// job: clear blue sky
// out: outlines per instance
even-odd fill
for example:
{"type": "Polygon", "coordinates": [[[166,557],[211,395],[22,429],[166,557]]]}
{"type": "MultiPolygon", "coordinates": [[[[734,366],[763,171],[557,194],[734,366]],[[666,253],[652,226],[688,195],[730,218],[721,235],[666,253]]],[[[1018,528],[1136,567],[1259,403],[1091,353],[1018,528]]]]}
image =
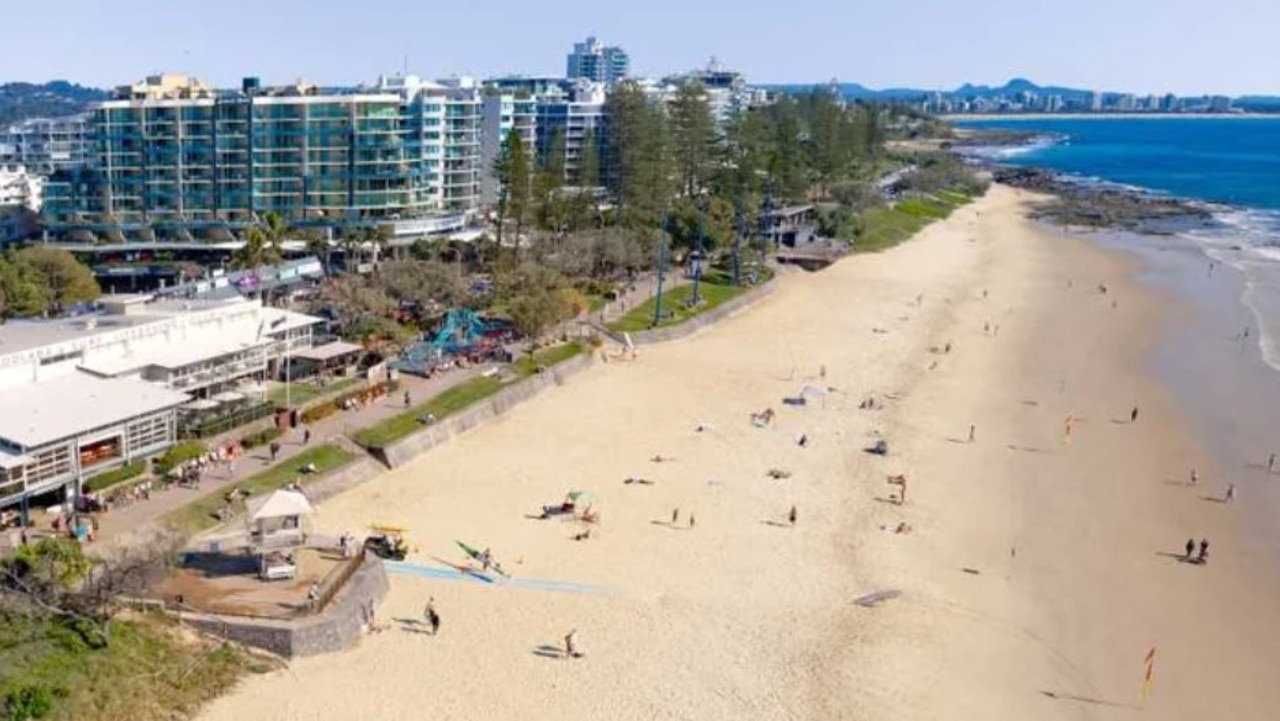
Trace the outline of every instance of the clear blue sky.
{"type": "Polygon", "coordinates": [[[1042,83],[1138,92],[1280,94],[1279,0],[713,0],[488,0],[35,0],[7,13],[1,80],[67,80],[112,87],[161,70],[189,72],[217,85],[231,85],[247,74],[275,84],[301,77],[323,84],[350,84],[402,69],[407,54],[409,71],[430,77],[509,73],[560,74],[570,45],[590,33],[628,50],[638,74],[658,75],[703,65],[712,54],[757,82],[820,82],[835,77],[872,86],[953,87],[967,81],[997,85],[1017,75],[1042,83]]]}

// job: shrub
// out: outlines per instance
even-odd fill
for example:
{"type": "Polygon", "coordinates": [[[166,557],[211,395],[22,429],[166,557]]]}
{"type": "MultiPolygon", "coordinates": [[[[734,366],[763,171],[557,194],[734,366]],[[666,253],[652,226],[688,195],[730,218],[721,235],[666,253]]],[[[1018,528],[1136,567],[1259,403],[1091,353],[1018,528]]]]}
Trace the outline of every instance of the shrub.
{"type": "Polygon", "coordinates": [[[19,721],[44,718],[52,711],[54,693],[47,687],[43,685],[27,685],[20,688],[12,690],[4,695],[2,706],[6,720],[19,721]]]}
{"type": "Polygon", "coordinates": [[[242,446],[247,449],[256,447],[268,444],[280,437],[282,433],[280,429],[274,426],[258,432],[250,434],[241,439],[242,446]]]}
{"type": "Polygon", "coordinates": [[[339,409],[337,405],[332,401],[326,401],[318,404],[308,409],[301,414],[301,420],[305,423],[313,423],[336,413],[339,409]]]}
{"type": "Polygon", "coordinates": [[[198,441],[184,441],[175,445],[156,461],[155,466],[158,473],[163,474],[167,473],[175,467],[186,461],[200,456],[208,452],[208,448],[205,443],[198,441]]]}
{"type": "Polygon", "coordinates": [[[96,475],[86,481],[84,485],[84,490],[90,492],[96,492],[107,488],[116,484],[140,476],[146,469],[146,461],[138,461],[133,463],[96,475]]]}

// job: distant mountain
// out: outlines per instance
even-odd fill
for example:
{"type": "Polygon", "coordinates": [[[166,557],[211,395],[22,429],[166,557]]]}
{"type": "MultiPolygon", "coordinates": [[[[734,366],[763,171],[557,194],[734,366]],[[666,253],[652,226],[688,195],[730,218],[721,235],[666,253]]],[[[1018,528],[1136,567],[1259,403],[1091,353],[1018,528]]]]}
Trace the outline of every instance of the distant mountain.
{"type": "MultiPolygon", "coordinates": [[[[1055,86],[1042,86],[1024,78],[1015,78],[1000,86],[977,85],[968,83],[952,90],[912,88],[889,88],[876,90],[857,83],[840,83],[835,85],[843,97],[854,100],[895,101],[920,100],[936,92],[956,98],[971,99],[977,98],[1012,97],[1024,92],[1030,92],[1040,96],[1060,95],[1068,102],[1085,100],[1092,94],[1093,90],[1055,86]]],[[[1280,105],[1280,97],[1270,96],[1246,96],[1235,100],[1235,107],[1243,109],[1264,108],[1273,110],[1280,105]]],[[[764,86],[780,92],[807,92],[815,87],[832,87],[832,83],[820,83],[806,84],[797,83],[764,86]]],[[[1104,91],[1102,95],[1113,97],[1122,94],[1114,91],[1104,91]]]]}
{"type": "Polygon", "coordinates": [[[75,114],[83,111],[91,104],[109,99],[110,93],[105,90],[86,87],[64,81],[54,81],[43,84],[35,84],[23,82],[12,82],[0,84],[0,126],[35,117],[55,117],[75,114]]]}

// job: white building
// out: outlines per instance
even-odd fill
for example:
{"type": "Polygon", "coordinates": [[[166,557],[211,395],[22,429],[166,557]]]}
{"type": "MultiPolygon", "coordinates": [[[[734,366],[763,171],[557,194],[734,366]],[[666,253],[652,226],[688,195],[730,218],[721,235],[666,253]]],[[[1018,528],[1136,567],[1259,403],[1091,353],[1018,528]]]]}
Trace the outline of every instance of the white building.
{"type": "Polygon", "coordinates": [[[85,165],[90,158],[92,141],[91,114],[81,114],[67,117],[31,119],[14,124],[0,131],[0,164],[18,164],[26,166],[31,172],[48,175],[58,170],[85,165]]]}
{"type": "Polygon", "coordinates": [[[537,140],[537,117],[538,99],[527,93],[507,93],[492,91],[484,96],[482,114],[480,171],[481,179],[481,203],[487,207],[497,203],[500,187],[494,168],[509,134],[513,129],[517,131],[531,156],[535,153],[537,140]]]}
{"type": "Polygon", "coordinates": [[[19,206],[38,213],[43,205],[44,178],[29,172],[27,168],[21,165],[0,165],[0,208],[11,206],[19,206]]]}
{"type": "Polygon", "coordinates": [[[312,347],[312,329],[321,319],[261,305],[259,301],[237,298],[209,301],[157,300],[150,296],[110,296],[104,300],[102,313],[54,320],[11,320],[0,326],[0,510],[20,506],[25,512],[28,499],[58,491],[68,500],[79,493],[84,480],[96,474],[161,453],[177,440],[178,415],[197,398],[204,407],[237,400],[239,392],[261,394],[259,380],[274,376],[293,354],[312,347]]]}

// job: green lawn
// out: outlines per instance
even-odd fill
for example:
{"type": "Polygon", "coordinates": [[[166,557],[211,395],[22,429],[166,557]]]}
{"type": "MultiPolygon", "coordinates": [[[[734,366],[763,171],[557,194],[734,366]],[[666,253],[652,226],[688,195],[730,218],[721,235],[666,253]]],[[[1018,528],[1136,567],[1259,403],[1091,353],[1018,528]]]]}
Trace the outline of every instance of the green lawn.
{"type": "Polygon", "coordinates": [[[893,207],[876,208],[862,213],[862,231],[853,243],[853,252],[858,253],[877,252],[893,246],[909,238],[932,221],[947,217],[954,209],[972,201],[973,197],[958,189],[938,191],[930,197],[916,197],[903,200],[893,207]]]}
{"type": "MultiPolygon", "coordinates": [[[[704,278],[700,288],[702,303],[692,308],[687,305],[693,295],[693,284],[680,286],[662,294],[662,318],[658,326],[666,326],[679,324],[701,313],[706,312],[751,289],[751,286],[733,286],[720,276],[708,274],[704,278]]],[[[655,327],[654,318],[656,298],[652,298],[637,306],[620,319],[608,325],[609,329],[616,332],[638,332],[655,327]]]]}
{"type": "Polygon", "coordinates": [[[608,301],[603,295],[595,294],[589,294],[585,296],[587,303],[587,310],[592,313],[597,313],[607,305],[608,301]]]}
{"type": "MultiPolygon", "coordinates": [[[[347,464],[354,456],[347,451],[334,445],[317,445],[235,484],[237,488],[247,491],[251,497],[275,490],[302,476],[301,469],[314,462],[318,474],[347,464]]],[[[225,505],[224,492],[218,491],[202,497],[167,514],[164,519],[182,529],[192,533],[197,533],[217,525],[215,513],[225,505]]]]}
{"type": "MultiPolygon", "coordinates": [[[[477,377],[446,390],[428,401],[387,419],[373,426],[358,431],[353,437],[356,442],[368,448],[383,448],[405,437],[422,428],[421,417],[431,414],[440,420],[500,391],[506,385],[495,377],[477,377]]],[[[553,347],[538,352],[531,358],[525,354],[510,366],[519,378],[526,377],[533,374],[538,366],[551,366],[580,354],[583,349],[580,344],[572,343],[553,347]]]]}
{"type": "Polygon", "coordinates": [[[292,383],[286,388],[284,384],[275,385],[268,394],[268,400],[281,408],[297,408],[319,397],[336,394],[360,382],[358,378],[340,378],[327,383],[322,387],[313,381],[292,383]]]}

